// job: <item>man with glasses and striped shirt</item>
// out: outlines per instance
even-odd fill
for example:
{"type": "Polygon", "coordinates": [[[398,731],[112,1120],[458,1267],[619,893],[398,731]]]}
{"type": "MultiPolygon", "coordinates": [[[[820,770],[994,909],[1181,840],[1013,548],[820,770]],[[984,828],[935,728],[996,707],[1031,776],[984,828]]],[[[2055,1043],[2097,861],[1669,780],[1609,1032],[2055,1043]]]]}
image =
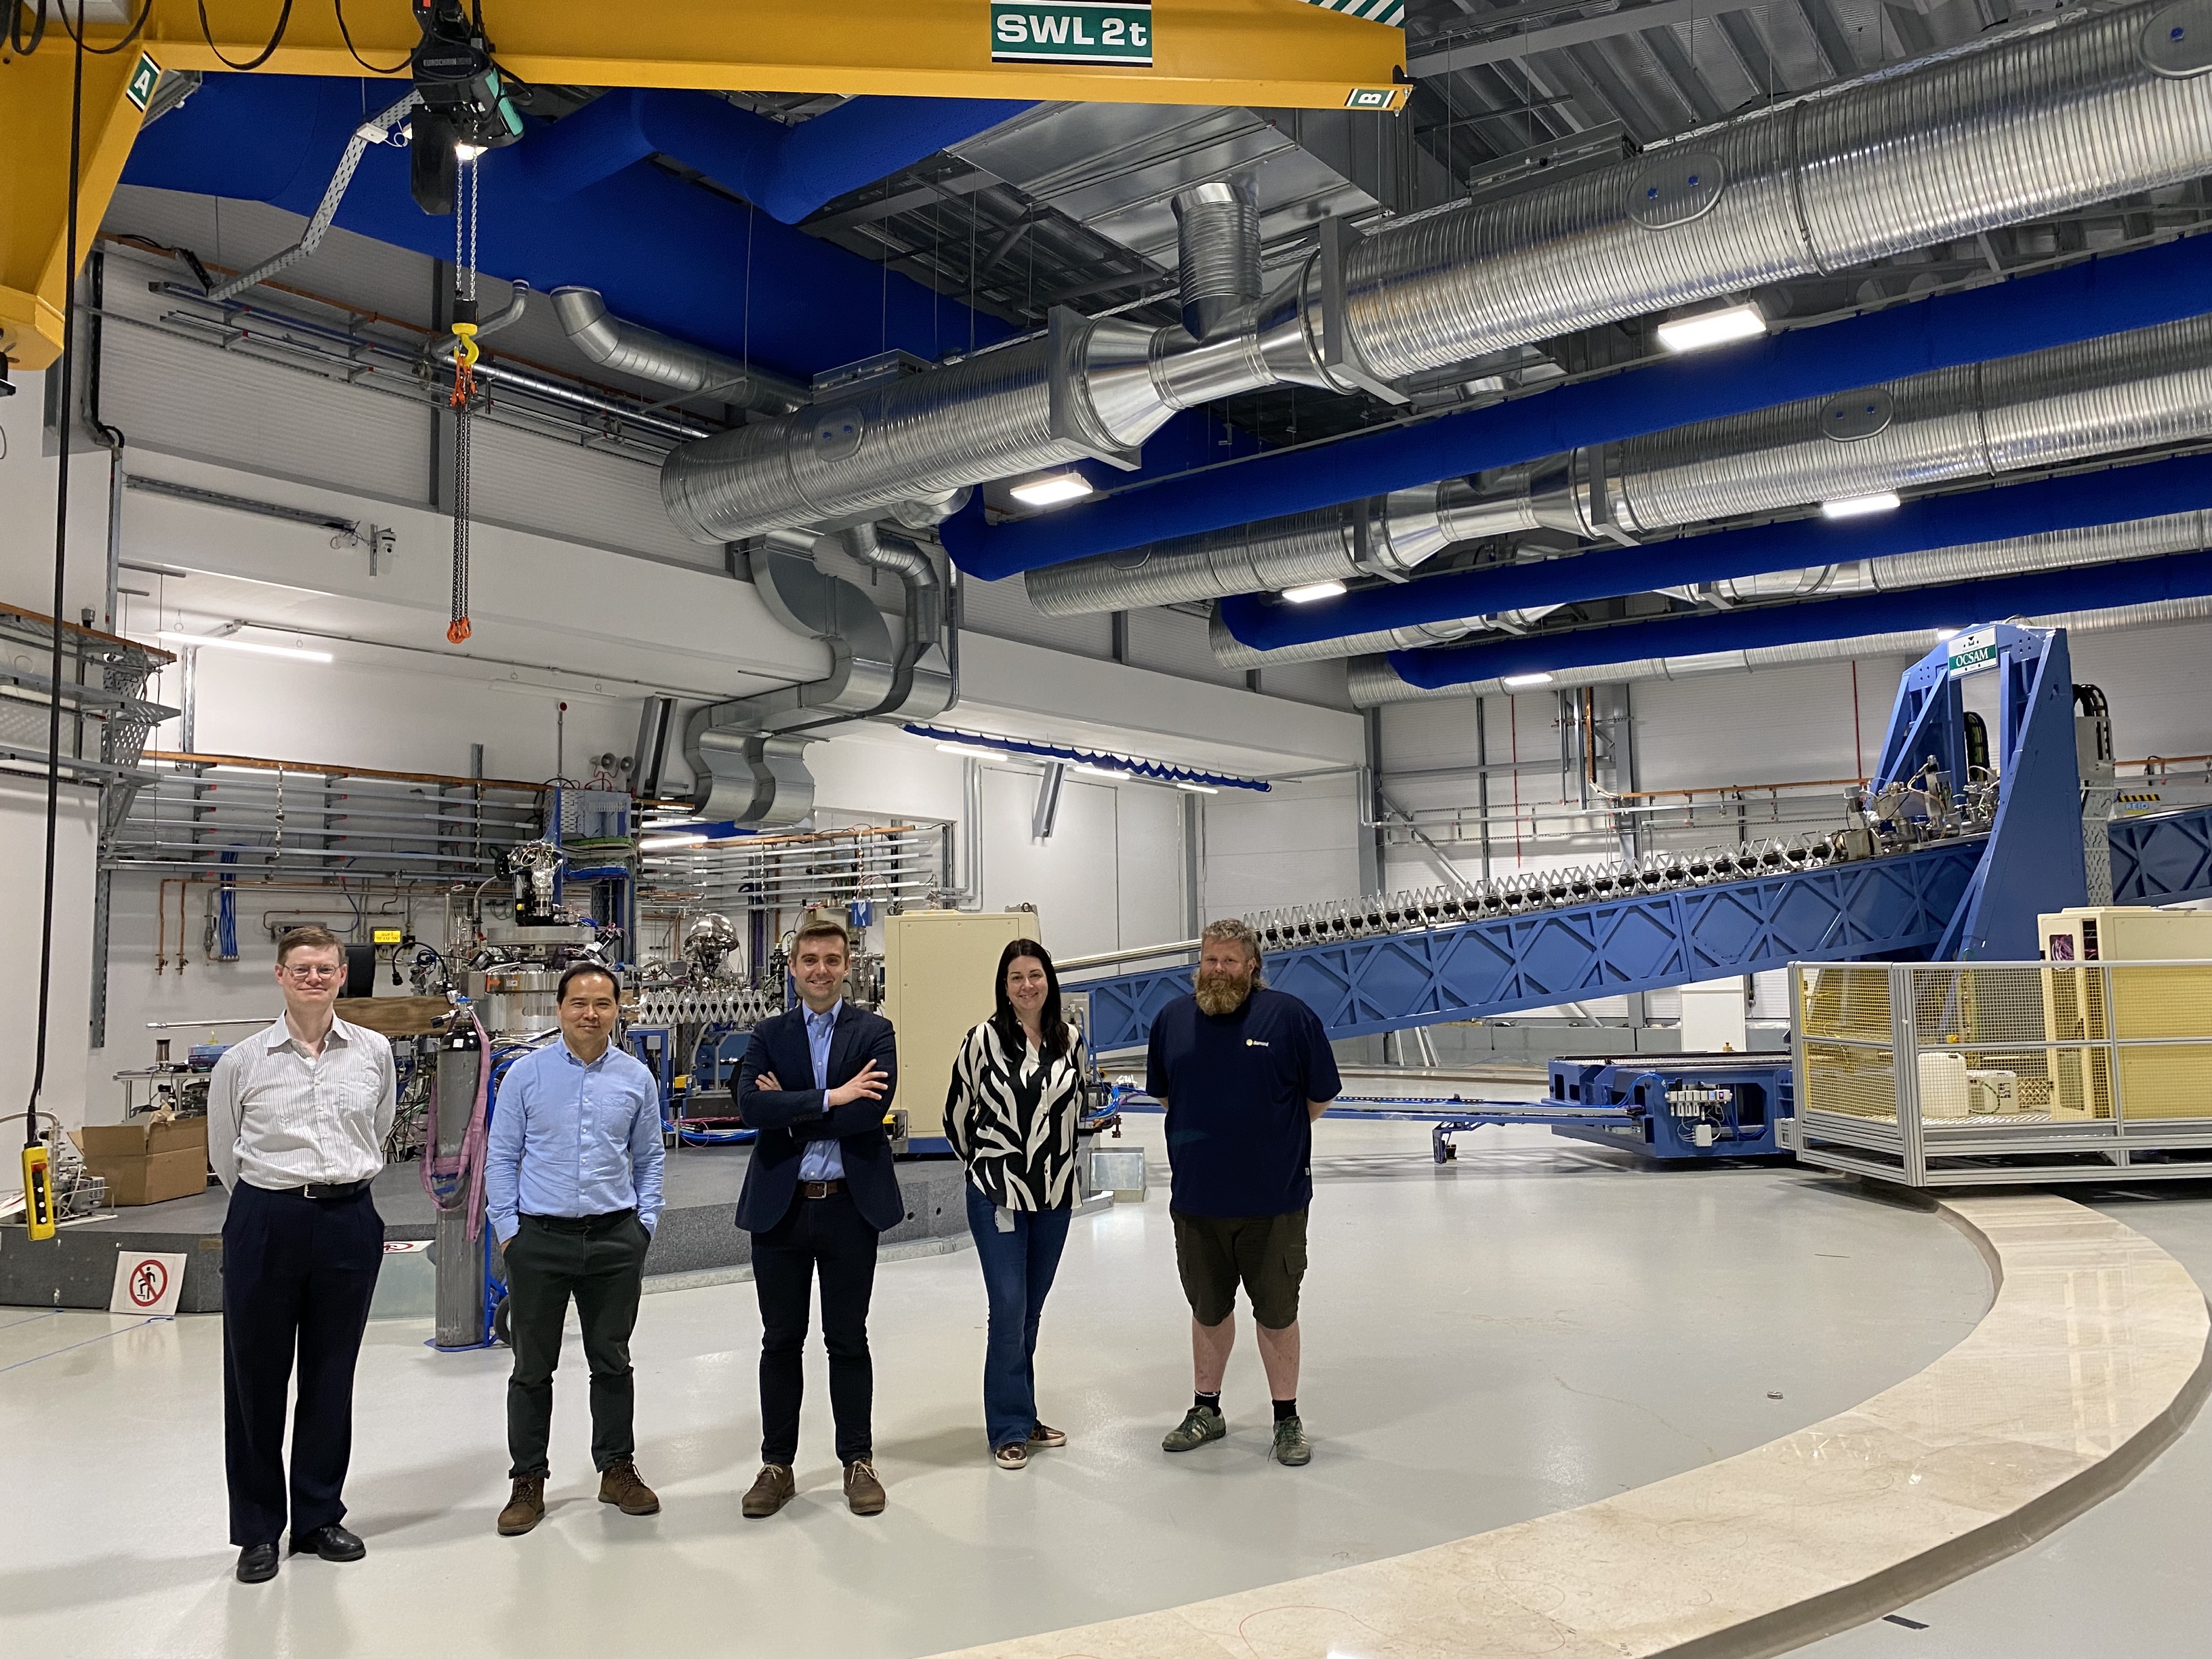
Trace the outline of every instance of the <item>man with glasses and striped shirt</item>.
{"type": "Polygon", "coordinates": [[[208,1101],[210,1164],[231,1195],[222,1233],[226,1455],[232,1542],[240,1548],[236,1577],[249,1584],[273,1578],[288,1517],[291,1551],[343,1563],[362,1558],[366,1546],[343,1526],[343,1486],[349,1460],[353,1375],[383,1252],[384,1227],[369,1194],[396,1112],[395,1069],[386,1038],[334,1017],[346,972],[344,948],[331,931],[314,925],[289,930],[278,942],[276,978],[286,1001],[283,1018],[223,1053],[210,1079],[208,1101]],[[283,1456],[284,1431],[295,1353],[300,1378],[289,1483],[283,1456]]]}

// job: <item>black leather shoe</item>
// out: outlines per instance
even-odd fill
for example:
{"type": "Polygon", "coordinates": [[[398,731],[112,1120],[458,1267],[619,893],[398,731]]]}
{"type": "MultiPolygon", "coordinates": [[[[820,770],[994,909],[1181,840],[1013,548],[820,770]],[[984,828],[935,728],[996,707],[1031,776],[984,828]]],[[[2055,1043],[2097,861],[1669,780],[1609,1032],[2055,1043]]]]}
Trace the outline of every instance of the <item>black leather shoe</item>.
{"type": "Polygon", "coordinates": [[[243,1583],[260,1583],[273,1578],[277,1573],[279,1563],[278,1550],[274,1543],[265,1543],[241,1547],[236,1566],[236,1577],[243,1583]]]}
{"type": "Polygon", "coordinates": [[[294,1534],[290,1546],[292,1553],[313,1553],[326,1561],[349,1562],[362,1559],[366,1554],[366,1546],[359,1537],[340,1525],[332,1523],[304,1534],[294,1534]]]}

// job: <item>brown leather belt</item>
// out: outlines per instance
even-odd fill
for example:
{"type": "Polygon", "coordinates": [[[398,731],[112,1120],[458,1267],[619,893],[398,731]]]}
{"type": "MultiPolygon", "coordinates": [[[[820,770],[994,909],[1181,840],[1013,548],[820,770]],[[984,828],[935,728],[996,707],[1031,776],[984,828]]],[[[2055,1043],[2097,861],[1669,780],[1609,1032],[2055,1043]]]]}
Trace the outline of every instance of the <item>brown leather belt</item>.
{"type": "Polygon", "coordinates": [[[842,1180],[805,1181],[799,1183],[799,1196],[810,1200],[825,1199],[843,1191],[845,1183],[842,1180]]]}

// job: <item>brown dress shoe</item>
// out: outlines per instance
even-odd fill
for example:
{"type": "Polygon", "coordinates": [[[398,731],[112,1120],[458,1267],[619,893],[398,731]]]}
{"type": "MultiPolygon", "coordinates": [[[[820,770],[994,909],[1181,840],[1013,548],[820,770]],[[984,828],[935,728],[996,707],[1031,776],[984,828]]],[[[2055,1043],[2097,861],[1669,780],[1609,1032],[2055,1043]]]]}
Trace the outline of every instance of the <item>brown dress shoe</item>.
{"type": "Polygon", "coordinates": [[[514,1478],[510,1499],[498,1516],[497,1529],[501,1536],[519,1536],[532,1529],[543,1517],[544,1512],[544,1492],[545,1479],[543,1475],[514,1478]]]}
{"type": "Polygon", "coordinates": [[[870,1462],[860,1459],[845,1466],[844,1489],[849,1508],[854,1514],[869,1516],[881,1513],[886,1506],[886,1493],[870,1462]]]}
{"type": "Polygon", "coordinates": [[[742,1512],[746,1518],[764,1518],[776,1513],[795,1493],[795,1482],[792,1468],[788,1466],[765,1464],[742,1501],[742,1512]]]}
{"type": "Polygon", "coordinates": [[[646,1516],[658,1513],[660,1506],[657,1495],[640,1479],[634,1461],[626,1458],[603,1472],[599,1501],[618,1505],[624,1515],[646,1516]]]}

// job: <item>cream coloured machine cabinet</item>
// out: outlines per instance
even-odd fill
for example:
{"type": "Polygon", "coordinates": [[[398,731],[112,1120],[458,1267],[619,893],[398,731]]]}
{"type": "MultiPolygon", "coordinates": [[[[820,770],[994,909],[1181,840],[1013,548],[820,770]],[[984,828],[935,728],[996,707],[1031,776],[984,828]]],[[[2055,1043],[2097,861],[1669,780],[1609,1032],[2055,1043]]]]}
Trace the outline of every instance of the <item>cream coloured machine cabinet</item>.
{"type": "Polygon", "coordinates": [[[2132,1119],[2212,1118],[2212,911],[2121,907],[2081,907],[2039,916],[2038,933],[2049,970],[2042,975],[2045,1037],[2051,1042],[2098,1045],[2052,1049],[2051,1113],[2057,1118],[2111,1120],[2118,1109],[2132,1119]],[[2102,968],[2099,964],[2161,964],[2102,968]]]}
{"type": "Polygon", "coordinates": [[[994,1012],[997,964],[1006,945],[1019,938],[1041,938],[1039,916],[1032,911],[997,912],[921,911],[898,912],[884,919],[885,989],[880,1011],[896,1028],[900,1078],[896,1099],[907,1112],[910,1151],[943,1151],[942,1112],[956,1054],[967,1030],[994,1012]]]}

